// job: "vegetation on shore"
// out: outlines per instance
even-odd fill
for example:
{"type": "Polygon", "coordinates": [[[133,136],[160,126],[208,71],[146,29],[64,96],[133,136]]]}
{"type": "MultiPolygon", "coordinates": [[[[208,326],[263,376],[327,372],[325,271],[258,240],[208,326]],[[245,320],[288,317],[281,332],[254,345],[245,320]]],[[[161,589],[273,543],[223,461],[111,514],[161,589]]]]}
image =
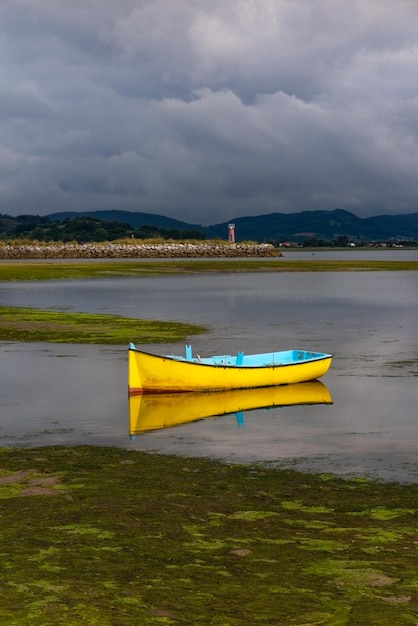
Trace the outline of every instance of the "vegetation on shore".
{"type": "Polygon", "coordinates": [[[145,343],[162,343],[184,341],[188,336],[204,332],[205,328],[200,326],[182,323],[126,318],[121,316],[104,314],[74,313],[28,308],[0,306],[0,341],[67,343],[126,344],[130,342],[145,343]]]}
{"type": "Polygon", "coordinates": [[[0,618],[4,626],[155,625],[190,626],[294,625],[403,626],[415,624],[418,612],[417,531],[418,485],[378,484],[357,479],[345,480],[325,475],[315,476],[257,466],[228,465],[201,459],[169,457],[109,448],[79,447],[51,447],[38,449],[0,450],[1,543],[2,571],[0,618]]]}
{"type": "Polygon", "coordinates": [[[302,260],[281,258],[269,259],[220,259],[186,260],[178,259],[168,260],[140,260],[84,261],[36,261],[0,262],[0,281],[77,279],[88,278],[105,278],[123,276],[137,276],[167,274],[188,274],[214,272],[222,273],[245,272],[309,272],[370,271],[418,271],[418,261],[372,260],[357,260],[351,259],[337,260],[316,260],[313,256],[312,260],[302,260]]]}

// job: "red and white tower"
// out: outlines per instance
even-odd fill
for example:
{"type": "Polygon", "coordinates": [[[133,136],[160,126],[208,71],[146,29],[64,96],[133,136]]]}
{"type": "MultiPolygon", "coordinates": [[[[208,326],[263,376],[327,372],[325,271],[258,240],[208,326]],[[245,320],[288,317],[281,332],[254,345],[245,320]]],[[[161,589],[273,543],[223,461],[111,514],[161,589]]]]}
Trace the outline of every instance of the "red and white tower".
{"type": "Polygon", "coordinates": [[[230,223],[229,225],[228,223],[228,241],[231,243],[235,243],[235,224],[230,223]]]}

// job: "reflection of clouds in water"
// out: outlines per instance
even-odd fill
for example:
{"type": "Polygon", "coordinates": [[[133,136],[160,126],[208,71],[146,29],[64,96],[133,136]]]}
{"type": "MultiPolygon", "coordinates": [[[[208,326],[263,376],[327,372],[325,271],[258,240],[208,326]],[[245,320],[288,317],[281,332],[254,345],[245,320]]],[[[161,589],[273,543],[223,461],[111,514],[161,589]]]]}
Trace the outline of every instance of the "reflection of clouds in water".
{"type": "Polygon", "coordinates": [[[418,435],[416,420],[416,408],[418,401],[418,391],[411,378],[385,378],[339,377],[331,371],[324,379],[333,397],[334,405],[301,406],[267,410],[258,410],[246,413],[244,427],[238,427],[234,416],[227,416],[139,437],[136,443],[137,450],[158,449],[163,452],[199,456],[206,456],[238,462],[248,462],[261,461],[301,467],[310,471],[333,471],[342,475],[349,471],[353,473],[376,472],[382,477],[391,477],[398,480],[410,480],[416,470],[416,451],[418,435]]]}
{"type": "Polygon", "coordinates": [[[385,307],[398,306],[401,301],[404,306],[418,305],[418,277],[417,272],[403,272],[401,279],[398,272],[370,272],[366,271],[361,273],[361,279],[357,280],[357,274],[350,272],[334,272],[311,274],[309,283],[305,284],[303,275],[297,275],[293,285],[294,290],[297,294],[298,289],[303,285],[309,294],[319,296],[321,300],[338,301],[344,305],[359,304],[364,307],[369,305],[374,306],[384,305],[385,307]],[[320,283],[321,290],[317,290],[320,283]]]}
{"type": "MultiPolygon", "coordinates": [[[[100,428],[101,416],[111,418],[119,412],[121,404],[125,402],[126,380],[125,349],[115,347],[112,351],[108,347],[59,344],[0,344],[0,363],[3,375],[0,381],[1,434],[8,432],[16,433],[20,436],[30,431],[44,434],[44,441],[35,445],[49,444],[49,433],[54,430],[69,429],[77,433],[90,430],[96,421],[96,430],[100,428]],[[123,361],[118,358],[120,353],[123,353],[123,361]]],[[[78,433],[75,443],[83,443],[78,433]]],[[[65,437],[61,437],[60,443],[66,443],[65,437]]]]}
{"type": "MultiPolygon", "coordinates": [[[[120,279],[13,284],[5,286],[2,296],[3,304],[98,312],[208,324],[210,333],[191,338],[195,352],[202,354],[252,352],[299,347],[334,353],[332,368],[323,380],[333,397],[334,405],[294,407],[245,413],[245,427],[238,427],[233,416],[206,420],[194,424],[128,439],[128,422],[126,346],[114,347],[0,343],[0,441],[5,445],[95,444],[120,446],[125,448],[248,461],[262,460],[287,463],[301,468],[344,473],[346,467],[374,469],[383,477],[391,467],[391,477],[413,476],[418,438],[416,373],[418,369],[418,272],[370,273],[290,274],[241,274],[120,279]]],[[[148,347],[152,352],[183,353],[182,343],[148,347]]]]}
{"type": "Polygon", "coordinates": [[[178,454],[188,456],[205,456],[231,462],[243,463],[264,462],[270,465],[290,468],[295,467],[305,471],[331,472],[340,475],[354,475],[370,473],[384,479],[407,481],[414,481],[414,476],[418,476],[418,465],[416,461],[416,439],[412,440],[408,431],[396,434],[392,431],[366,432],[316,432],[304,427],[291,429],[287,435],[279,424],[269,427],[263,435],[263,427],[258,424],[255,432],[249,427],[248,418],[245,430],[231,432],[230,428],[209,428],[204,432],[199,431],[200,426],[184,428],[178,433],[153,433],[135,441],[135,449],[156,451],[168,454],[178,454]]]}

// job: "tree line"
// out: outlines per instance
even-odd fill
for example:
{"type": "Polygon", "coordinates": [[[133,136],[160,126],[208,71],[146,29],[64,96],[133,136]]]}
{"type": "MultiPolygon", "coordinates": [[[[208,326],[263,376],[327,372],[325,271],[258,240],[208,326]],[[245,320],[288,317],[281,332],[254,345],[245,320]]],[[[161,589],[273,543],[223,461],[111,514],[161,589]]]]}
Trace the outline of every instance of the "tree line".
{"type": "MultiPolygon", "coordinates": [[[[108,221],[93,217],[83,215],[56,221],[48,217],[33,215],[21,215],[16,217],[0,214],[0,240],[6,241],[15,239],[48,242],[59,242],[68,243],[73,241],[79,243],[103,242],[124,239],[133,239],[144,240],[148,239],[177,240],[205,240],[208,236],[203,230],[195,229],[183,229],[171,228],[167,229],[153,225],[146,224],[136,228],[127,223],[116,221],[108,221]]],[[[312,247],[316,248],[327,247],[346,247],[351,245],[362,246],[370,245],[370,241],[350,237],[346,235],[339,235],[333,239],[312,236],[308,237],[299,236],[289,246],[312,247]]],[[[396,245],[412,247],[417,246],[417,241],[412,238],[398,238],[394,239],[382,240],[388,246],[396,245]]],[[[280,248],[284,245],[289,245],[289,240],[283,237],[282,239],[263,238],[260,240],[280,248]]],[[[258,240],[253,236],[251,240],[258,240]]]]}
{"type": "Polygon", "coordinates": [[[151,225],[144,225],[139,228],[134,228],[128,224],[115,221],[106,221],[86,216],[67,218],[60,222],[54,221],[47,217],[35,216],[19,216],[19,222],[11,229],[0,225],[0,235],[2,239],[26,239],[47,242],[69,242],[74,241],[78,243],[101,242],[130,238],[135,239],[149,239],[182,240],[188,239],[201,240],[206,238],[206,234],[196,229],[166,229],[151,225]]]}

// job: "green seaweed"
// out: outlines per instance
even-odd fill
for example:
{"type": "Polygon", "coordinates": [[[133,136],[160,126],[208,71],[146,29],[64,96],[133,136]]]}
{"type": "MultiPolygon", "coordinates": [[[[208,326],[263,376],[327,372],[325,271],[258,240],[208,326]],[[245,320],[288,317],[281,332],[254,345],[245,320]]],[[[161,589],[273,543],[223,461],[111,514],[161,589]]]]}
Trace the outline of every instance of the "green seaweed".
{"type": "Polygon", "coordinates": [[[282,501],[281,505],[284,509],[304,512],[306,513],[317,514],[328,513],[332,511],[325,506],[321,505],[313,506],[308,506],[304,504],[300,501],[282,501]]]}
{"type": "Polygon", "coordinates": [[[224,464],[204,459],[189,459],[107,448],[81,446],[34,449],[0,449],[0,476],[9,483],[0,508],[0,553],[3,573],[0,600],[0,621],[7,626],[44,626],[92,624],[118,625],[169,623],[181,626],[334,624],[353,626],[371,624],[415,624],[418,613],[418,583],[416,553],[418,485],[364,482],[304,474],[280,469],[224,464]],[[44,486],[53,483],[55,488],[45,493],[44,486]]]}
{"type": "Polygon", "coordinates": [[[121,316],[104,314],[72,313],[38,309],[0,306],[0,340],[5,341],[65,343],[121,344],[127,344],[131,342],[144,343],[159,343],[185,340],[188,336],[204,332],[205,328],[200,326],[183,323],[125,318],[121,316]]]}
{"type": "Polygon", "coordinates": [[[184,260],[179,259],[165,260],[161,259],[149,260],[101,260],[92,262],[81,259],[69,261],[58,259],[45,262],[30,260],[19,260],[19,262],[0,262],[0,281],[18,281],[105,278],[123,276],[149,276],[202,273],[269,272],[314,272],[365,271],[418,271],[418,261],[376,260],[371,259],[359,260],[352,259],[336,260],[302,260],[279,257],[272,259],[265,258],[231,259],[200,259],[184,260]]]}

